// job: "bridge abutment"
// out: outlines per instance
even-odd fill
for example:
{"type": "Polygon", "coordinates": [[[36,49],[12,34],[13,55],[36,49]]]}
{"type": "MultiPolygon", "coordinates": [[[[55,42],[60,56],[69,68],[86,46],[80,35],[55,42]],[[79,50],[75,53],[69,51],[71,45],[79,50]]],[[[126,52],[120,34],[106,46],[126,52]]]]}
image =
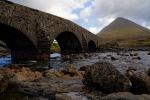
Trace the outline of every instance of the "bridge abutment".
{"type": "Polygon", "coordinates": [[[49,61],[50,59],[50,53],[46,52],[48,53],[43,52],[45,53],[41,53],[29,52],[13,52],[11,53],[12,59],[12,60],[14,63],[18,63],[26,61],[40,61],[38,62],[45,61],[49,61]]]}

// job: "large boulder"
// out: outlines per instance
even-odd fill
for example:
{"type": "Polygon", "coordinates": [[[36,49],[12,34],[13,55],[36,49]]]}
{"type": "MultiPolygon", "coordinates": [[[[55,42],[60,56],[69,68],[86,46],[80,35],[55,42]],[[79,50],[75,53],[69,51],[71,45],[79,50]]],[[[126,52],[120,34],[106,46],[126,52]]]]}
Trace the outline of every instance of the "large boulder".
{"type": "Polygon", "coordinates": [[[99,62],[95,64],[88,67],[87,68],[85,72],[83,83],[90,89],[94,89],[102,91],[104,93],[108,93],[124,91],[128,91],[131,85],[131,84],[128,78],[123,75],[117,70],[116,69],[113,65],[107,62],[99,62]]]}
{"type": "Polygon", "coordinates": [[[150,94],[150,77],[144,72],[135,72],[137,73],[132,74],[134,75],[128,76],[132,84],[131,92],[132,90],[132,92],[137,94],[141,94],[145,93],[146,94],[150,94]]]}

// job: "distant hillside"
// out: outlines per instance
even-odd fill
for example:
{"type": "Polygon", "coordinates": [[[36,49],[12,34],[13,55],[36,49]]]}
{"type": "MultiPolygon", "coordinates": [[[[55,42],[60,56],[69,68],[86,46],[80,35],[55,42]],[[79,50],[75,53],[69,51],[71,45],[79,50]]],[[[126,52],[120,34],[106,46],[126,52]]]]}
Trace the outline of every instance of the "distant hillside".
{"type": "Polygon", "coordinates": [[[97,34],[101,38],[102,42],[101,42],[102,44],[115,42],[119,44],[120,46],[125,47],[145,47],[150,46],[150,30],[135,23],[127,19],[123,18],[118,18],[115,20],[106,27],[103,29],[102,30],[102,31],[97,34]]]}

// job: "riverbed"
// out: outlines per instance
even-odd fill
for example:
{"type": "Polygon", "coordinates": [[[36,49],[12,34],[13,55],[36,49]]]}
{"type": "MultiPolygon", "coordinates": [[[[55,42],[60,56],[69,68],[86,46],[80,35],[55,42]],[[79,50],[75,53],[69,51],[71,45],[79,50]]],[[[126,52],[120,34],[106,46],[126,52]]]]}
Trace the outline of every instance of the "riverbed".
{"type": "MultiPolygon", "coordinates": [[[[17,67],[19,68],[14,70],[20,70],[20,72],[16,71],[14,72],[23,73],[18,75],[19,79],[26,79],[26,81],[21,81],[17,84],[12,84],[13,86],[10,85],[9,89],[2,95],[0,97],[2,99],[11,100],[9,99],[10,98],[6,99],[8,97],[19,98],[23,100],[25,100],[22,98],[27,98],[30,100],[36,100],[40,98],[42,98],[39,100],[49,100],[45,96],[49,93],[54,93],[51,91],[53,91],[57,92],[55,96],[60,98],[65,97],[70,97],[74,99],[75,100],[89,100],[87,96],[85,94],[83,88],[84,86],[82,82],[83,77],[81,73],[77,76],[74,77],[70,76],[63,76],[63,74],[62,73],[60,78],[60,72],[59,74],[57,69],[58,69],[62,67],[70,66],[71,63],[74,67],[80,68],[82,66],[91,65],[97,62],[102,61],[111,62],[109,63],[113,64],[123,75],[128,67],[133,67],[137,69],[139,70],[137,71],[146,71],[149,67],[150,69],[150,56],[149,51],[130,51],[126,52],[122,52],[118,53],[113,52],[101,53],[95,53],[77,54],[72,56],[68,54],[65,60],[63,56],[59,54],[51,54],[51,58],[49,63],[48,61],[48,65],[46,64],[38,64],[36,68],[34,67],[37,71],[38,70],[44,67],[46,71],[40,72],[30,70],[30,68],[24,68],[18,69],[21,67],[17,67]],[[49,72],[57,73],[57,77],[53,76],[53,77],[50,75],[56,75],[49,72]],[[30,81],[30,78],[34,79],[34,80],[30,81]],[[40,77],[36,79],[35,79],[34,78],[36,77],[40,77]],[[19,86],[19,89],[18,87],[16,88],[15,86],[19,86]],[[31,76],[33,77],[27,77],[29,76],[27,75],[31,76]],[[48,70],[48,69],[52,69],[53,70],[48,70]],[[29,72],[26,74],[24,73],[29,72]],[[44,75],[41,77],[39,76],[44,75]],[[48,73],[50,74],[45,74],[48,73]]],[[[11,64],[11,56],[6,56],[2,58],[1,59],[2,64],[1,62],[2,67],[7,67],[7,65],[11,64]]],[[[52,94],[48,94],[48,95],[51,95],[49,97],[54,95],[52,94]]],[[[70,99],[65,99],[68,100],[72,100],[70,99]]],[[[79,74],[79,69],[78,72],[79,74]]]]}
{"type": "MultiPolygon", "coordinates": [[[[142,71],[144,71],[150,68],[150,55],[148,55],[149,51],[129,51],[127,52],[122,52],[118,53],[114,52],[98,53],[90,53],[91,56],[89,57],[83,57],[83,55],[84,54],[77,54],[76,57],[73,57],[70,59],[62,59],[61,55],[59,53],[51,54],[51,58],[49,64],[47,67],[47,65],[38,65],[40,66],[36,68],[45,68],[49,69],[49,66],[53,69],[59,69],[60,67],[64,67],[69,65],[71,64],[79,68],[82,66],[91,65],[97,62],[102,61],[106,61],[111,63],[120,71],[124,73],[125,70],[129,67],[134,67],[139,70],[142,71]],[[82,57],[77,57],[78,56],[82,56],[82,57]]],[[[0,58],[0,67],[6,66],[10,64],[11,64],[11,57],[9,54],[8,56],[4,56],[0,58]]]]}

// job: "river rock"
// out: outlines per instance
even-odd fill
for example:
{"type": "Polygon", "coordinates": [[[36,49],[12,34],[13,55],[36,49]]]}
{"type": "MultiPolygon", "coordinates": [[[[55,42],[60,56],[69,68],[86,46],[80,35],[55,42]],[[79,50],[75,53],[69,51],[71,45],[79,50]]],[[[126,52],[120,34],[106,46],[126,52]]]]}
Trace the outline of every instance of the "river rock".
{"type": "Polygon", "coordinates": [[[150,77],[144,72],[136,72],[136,73],[130,76],[129,75],[130,82],[131,80],[132,86],[131,90],[133,93],[140,94],[144,94],[142,93],[150,94],[150,77]]]}
{"type": "Polygon", "coordinates": [[[15,73],[14,77],[10,80],[13,81],[29,81],[41,78],[42,77],[42,73],[41,73],[37,71],[32,71],[28,68],[24,68],[24,66],[19,72],[15,73]]]}
{"type": "Polygon", "coordinates": [[[84,57],[86,58],[89,57],[90,54],[86,53],[84,53],[84,57]]]}
{"type": "Polygon", "coordinates": [[[91,99],[94,100],[150,100],[150,95],[145,94],[141,95],[135,95],[131,93],[127,92],[121,92],[117,93],[113,93],[103,97],[101,96],[95,96],[91,99]]]}
{"type": "Polygon", "coordinates": [[[70,55],[62,55],[62,59],[65,60],[70,60],[71,59],[70,55]]]}
{"type": "Polygon", "coordinates": [[[57,70],[49,70],[44,72],[43,75],[44,77],[53,78],[67,78],[74,77],[83,78],[84,71],[80,71],[73,65],[68,65],[67,67],[63,67],[57,70]]]}
{"type": "Polygon", "coordinates": [[[88,66],[81,66],[79,69],[79,71],[85,71],[87,67],[88,66]]]}
{"type": "Polygon", "coordinates": [[[137,72],[136,68],[132,67],[128,67],[127,71],[126,72],[127,77],[128,76],[133,76],[131,75],[135,74],[136,70],[137,72]]]}
{"type": "Polygon", "coordinates": [[[140,60],[143,58],[139,57],[134,57],[131,59],[140,60]]]}
{"type": "Polygon", "coordinates": [[[131,85],[131,84],[128,78],[123,75],[117,70],[116,69],[113,65],[107,62],[99,62],[95,64],[88,67],[87,68],[85,72],[83,83],[90,89],[93,89],[101,91],[105,93],[109,93],[123,91],[128,91],[131,85]]]}
{"type": "Polygon", "coordinates": [[[111,55],[111,60],[118,60],[118,59],[112,56],[111,55]]]}
{"type": "Polygon", "coordinates": [[[8,85],[9,79],[7,77],[0,75],[0,95],[3,91],[4,92],[8,85]]]}
{"type": "Polygon", "coordinates": [[[44,78],[45,77],[52,78],[57,78],[65,76],[64,75],[64,73],[58,70],[58,71],[53,70],[49,70],[43,73],[44,78]]]}
{"type": "Polygon", "coordinates": [[[78,59],[84,59],[84,55],[83,54],[79,54],[81,55],[78,55],[78,59]]]}
{"type": "Polygon", "coordinates": [[[138,56],[138,53],[130,53],[130,56],[138,56]]]}
{"type": "Polygon", "coordinates": [[[147,72],[148,76],[150,76],[150,67],[147,72]]]}
{"type": "Polygon", "coordinates": [[[77,76],[81,75],[80,74],[75,66],[71,64],[72,65],[69,65],[65,68],[61,69],[61,72],[65,74],[63,75],[68,75],[72,77],[77,76]]]}

